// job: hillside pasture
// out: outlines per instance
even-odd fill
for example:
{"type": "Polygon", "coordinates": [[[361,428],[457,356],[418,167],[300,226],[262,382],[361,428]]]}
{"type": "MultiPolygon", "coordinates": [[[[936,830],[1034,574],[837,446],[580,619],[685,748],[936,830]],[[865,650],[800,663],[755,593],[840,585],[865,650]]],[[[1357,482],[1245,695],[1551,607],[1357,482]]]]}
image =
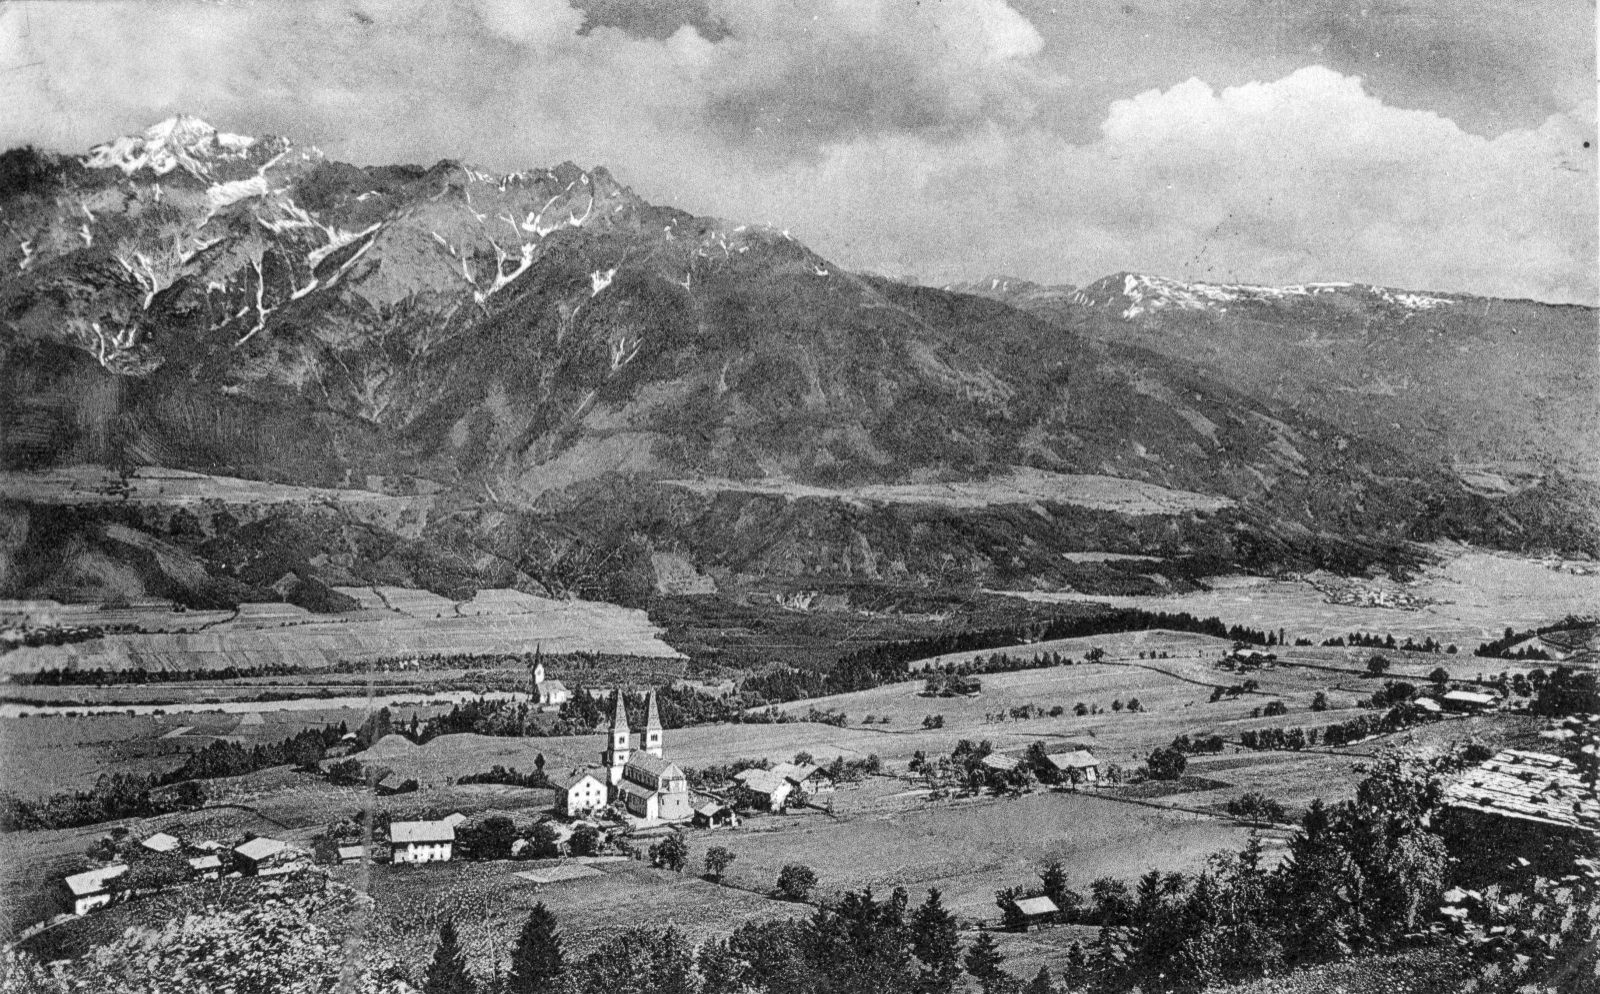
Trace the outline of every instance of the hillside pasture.
{"type": "MultiPolygon", "coordinates": [[[[770,890],[783,864],[800,863],[815,869],[821,894],[870,886],[880,892],[903,885],[917,901],[930,886],[941,889],[946,906],[966,921],[989,921],[999,916],[992,899],[997,887],[1034,882],[1038,869],[1058,858],[1066,867],[1070,885],[1084,892],[1098,876],[1134,877],[1149,869],[1195,871],[1213,851],[1243,846],[1248,830],[1214,818],[1115,801],[1085,792],[1039,792],[1015,799],[942,803],[912,810],[833,820],[810,816],[792,819],[752,819],[738,830],[705,836],[704,845],[724,845],[739,856],[727,875],[736,886],[770,890]]],[[[694,859],[702,853],[698,837],[691,844],[694,859]]],[[[1269,852],[1277,852],[1281,843],[1269,838],[1269,852]]]]}
{"type": "Polygon", "coordinates": [[[811,914],[811,907],[771,900],[742,890],[714,885],[693,875],[702,853],[694,850],[690,870],[680,874],[631,862],[595,864],[602,873],[579,880],[537,885],[515,875],[546,863],[528,862],[445,863],[408,866],[343,867],[335,871],[336,877],[368,891],[375,901],[375,912],[364,928],[363,937],[387,948],[422,972],[436,943],[439,925],[446,915],[454,917],[469,961],[504,963],[532,906],[542,902],[556,915],[569,956],[581,956],[632,925],[678,929],[692,944],[721,936],[739,924],[811,914]]]}

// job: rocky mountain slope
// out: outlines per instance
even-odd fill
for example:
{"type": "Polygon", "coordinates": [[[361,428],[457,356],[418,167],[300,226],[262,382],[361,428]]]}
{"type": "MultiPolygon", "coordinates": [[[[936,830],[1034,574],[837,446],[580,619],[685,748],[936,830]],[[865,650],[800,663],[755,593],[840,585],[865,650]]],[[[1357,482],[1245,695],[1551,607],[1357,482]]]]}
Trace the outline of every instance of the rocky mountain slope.
{"type": "Polygon", "coordinates": [[[417,583],[514,585],[640,601],[652,595],[660,553],[733,587],[831,577],[917,585],[1096,583],[1061,553],[1084,548],[1166,555],[1172,577],[1198,566],[1327,564],[1347,569],[1410,559],[1407,543],[1446,535],[1499,545],[1594,549],[1595,534],[1557,478],[1502,494],[1475,492],[1458,468],[1396,443],[1391,432],[1325,415],[1295,390],[1275,393],[1156,340],[1129,339],[1103,304],[1068,299],[1061,314],[846,272],[782,232],[649,205],[601,169],[573,165],[495,176],[458,164],[360,168],[278,139],[235,136],[183,117],[76,156],[13,150],[0,163],[0,468],[28,471],[63,465],[155,466],[307,486],[431,493],[428,517],[395,531],[316,507],[232,510],[220,526],[175,536],[163,515],[111,505],[41,512],[39,496],[17,497],[0,549],[0,597],[132,583],[150,569],[112,570],[38,552],[70,540],[115,561],[108,520],[196,556],[193,582],[163,572],[168,595],[216,598],[284,571],[320,582],[333,545],[348,551],[340,576],[382,572],[387,549],[406,549],[403,577],[417,583]],[[1138,482],[1156,510],[1132,515],[1083,498],[1085,474],[1138,482]],[[916,499],[874,500],[872,487],[918,487],[916,499]],[[940,500],[940,483],[960,483],[961,500],[940,500]]]}
{"type": "Polygon", "coordinates": [[[1194,364],[1207,374],[1254,398],[1307,411],[1353,432],[1380,436],[1419,459],[1441,460],[1458,476],[1485,493],[1505,494],[1537,485],[1555,475],[1592,483],[1600,478],[1600,329],[1594,308],[1403,290],[1349,283],[1323,283],[1278,287],[1188,282],[1121,272],[1085,287],[1048,286],[998,277],[950,288],[1000,300],[1097,341],[1133,344],[1194,364]]]}

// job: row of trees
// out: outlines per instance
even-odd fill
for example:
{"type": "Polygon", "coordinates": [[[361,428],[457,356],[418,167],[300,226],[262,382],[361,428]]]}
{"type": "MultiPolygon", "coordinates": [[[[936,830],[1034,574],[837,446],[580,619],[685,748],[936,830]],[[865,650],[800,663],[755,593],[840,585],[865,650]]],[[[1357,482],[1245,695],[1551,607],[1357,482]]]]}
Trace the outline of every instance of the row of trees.
{"type": "Polygon", "coordinates": [[[44,798],[25,798],[13,792],[0,792],[0,831],[10,832],[74,827],[127,818],[144,818],[202,807],[208,798],[203,784],[192,782],[166,786],[160,776],[118,772],[101,775],[92,787],[85,790],[59,792],[44,798]]]}
{"type": "MultiPolygon", "coordinates": [[[[1229,627],[1216,617],[1199,618],[1186,612],[1154,612],[1137,609],[1114,609],[1087,616],[1062,616],[1015,626],[955,632],[929,637],[880,643],[839,658],[828,671],[786,667],[746,677],[741,687],[746,694],[780,702],[864,690],[905,679],[907,664],[920,659],[955,656],[1027,645],[1043,641],[1155,629],[1172,629],[1265,646],[1274,637],[1271,633],[1237,625],[1229,627]]],[[[1001,665],[1017,669],[1045,667],[1066,662],[1059,654],[1030,654],[1013,657],[1001,651],[1001,665]]],[[[1000,671],[991,659],[982,661],[982,670],[972,664],[952,662],[941,670],[964,675],[1000,671]]]]}
{"type": "Polygon", "coordinates": [[[1416,652],[1457,654],[1457,646],[1453,644],[1445,645],[1428,636],[1420,643],[1408,637],[1402,642],[1398,642],[1392,634],[1380,635],[1374,633],[1354,632],[1344,636],[1335,636],[1322,642],[1323,646],[1375,648],[1416,652]]]}
{"type": "Polygon", "coordinates": [[[964,948],[954,916],[943,906],[939,891],[930,890],[925,901],[913,909],[903,888],[880,900],[871,890],[848,892],[803,919],[747,923],[724,937],[695,946],[675,927],[661,930],[645,927],[627,929],[580,958],[569,955],[556,917],[541,903],[529,912],[501,985],[479,981],[470,968],[454,923],[445,921],[423,983],[424,994],[762,994],[849,994],[892,991],[919,994],[954,994],[967,974],[986,992],[1052,993],[1057,989],[1048,971],[1042,969],[1026,986],[1004,970],[1005,959],[987,932],[964,948]]]}

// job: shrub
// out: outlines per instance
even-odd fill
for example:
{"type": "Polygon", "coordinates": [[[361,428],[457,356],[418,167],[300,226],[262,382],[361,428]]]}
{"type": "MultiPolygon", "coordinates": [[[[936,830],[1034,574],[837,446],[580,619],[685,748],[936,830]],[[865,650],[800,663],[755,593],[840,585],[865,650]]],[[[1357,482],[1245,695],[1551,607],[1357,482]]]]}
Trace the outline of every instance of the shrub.
{"type": "Polygon", "coordinates": [[[776,893],[782,899],[793,901],[805,901],[816,886],[817,878],[814,870],[804,865],[790,863],[782,868],[777,878],[776,893]]]}

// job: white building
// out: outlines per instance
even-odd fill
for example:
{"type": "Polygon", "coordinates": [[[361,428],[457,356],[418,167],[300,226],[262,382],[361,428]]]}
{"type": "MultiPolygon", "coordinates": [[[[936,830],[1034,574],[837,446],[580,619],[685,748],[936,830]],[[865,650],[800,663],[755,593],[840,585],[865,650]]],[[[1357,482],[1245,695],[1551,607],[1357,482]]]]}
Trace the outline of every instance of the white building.
{"type": "Polygon", "coordinates": [[[81,916],[93,909],[111,903],[112,897],[108,882],[128,872],[128,866],[124,864],[114,864],[66,877],[63,882],[73,901],[73,914],[81,916]]]}
{"type": "Polygon", "coordinates": [[[537,703],[541,705],[562,705],[571,699],[571,692],[562,681],[548,679],[542,662],[536,661],[533,668],[533,682],[537,703]]]}
{"type": "Polygon", "coordinates": [[[446,821],[409,821],[391,823],[390,836],[392,851],[392,863],[420,863],[450,860],[455,836],[455,826],[446,821]]]}
{"type": "Polygon", "coordinates": [[[555,806],[557,813],[565,817],[576,817],[585,816],[605,807],[608,801],[608,790],[606,782],[601,778],[604,774],[581,769],[576,769],[568,772],[552,774],[548,778],[556,793],[555,806]]]}

